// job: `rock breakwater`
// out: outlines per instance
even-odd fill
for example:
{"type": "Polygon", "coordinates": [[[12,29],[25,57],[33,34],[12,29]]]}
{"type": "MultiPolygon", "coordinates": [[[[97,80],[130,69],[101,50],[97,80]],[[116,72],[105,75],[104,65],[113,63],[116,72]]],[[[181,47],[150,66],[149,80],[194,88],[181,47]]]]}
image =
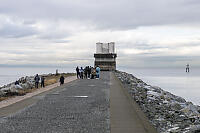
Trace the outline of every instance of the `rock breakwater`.
{"type": "MultiPolygon", "coordinates": [[[[24,94],[29,93],[35,90],[36,89],[35,86],[34,76],[25,76],[27,77],[22,77],[16,81],[18,81],[18,84],[15,84],[15,82],[13,82],[9,84],[5,85],[2,87],[0,87],[0,101],[4,100],[10,97],[11,96],[15,96],[26,95],[24,94]]],[[[49,73],[51,74],[44,74],[39,76],[42,77],[42,75],[45,79],[45,86],[56,83],[57,82],[58,82],[60,75],[61,75],[65,76],[63,77],[74,76],[74,73],[63,73],[53,74],[49,73]]]]}
{"type": "Polygon", "coordinates": [[[19,79],[18,78],[18,83],[20,84],[15,85],[15,82],[13,82],[3,86],[3,87],[0,88],[0,97],[5,97],[17,95],[25,95],[20,93],[24,90],[35,88],[34,87],[35,82],[34,80],[34,76],[25,76],[27,77],[23,77],[19,79]]]}
{"type": "Polygon", "coordinates": [[[127,72],[116,71],[115,74],[122,83],[132,97],[137,103],[143,111],[149,120],[155,127],[159,133],[199,133],[200,131],[200,106],[196,105],[195,105],[191,102],[187,102],[184,98],[171,94],[171,93],[164,90],[159,87],[149,85],[142,81],[142,80],[135,77],[131,74],[125,73],[127,72]]]}

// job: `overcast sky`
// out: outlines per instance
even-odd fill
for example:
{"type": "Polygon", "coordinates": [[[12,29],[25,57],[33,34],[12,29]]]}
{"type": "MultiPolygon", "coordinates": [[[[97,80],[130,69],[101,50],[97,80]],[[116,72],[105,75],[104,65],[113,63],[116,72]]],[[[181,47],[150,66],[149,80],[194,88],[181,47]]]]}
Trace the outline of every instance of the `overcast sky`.
{"type": "Polygon", "coordinates": [[[116,42],[116,51],[118,55],[117,62],[117,66],[122,67],[185,67],[186,63],[190,63],[194,67],[200,67],[200,0],[100,0],[19,0],[15,1],[11,0],[0,0],[0,66],[58,66],[73,67],[77,65],[93,65],[94,60],[93,55],[95,51],[96,42],[116,42]]]}

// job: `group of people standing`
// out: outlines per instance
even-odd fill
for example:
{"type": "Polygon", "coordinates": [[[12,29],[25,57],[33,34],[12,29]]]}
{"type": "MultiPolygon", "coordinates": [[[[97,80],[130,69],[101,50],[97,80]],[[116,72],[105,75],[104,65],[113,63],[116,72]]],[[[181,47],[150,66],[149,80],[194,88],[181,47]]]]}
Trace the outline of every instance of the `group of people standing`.
{"type": "MultiPolygon", "coordinates": [[[[84,79],[84,78],[87,79],[96,79],[94,78],[99,79],[100,77],[100,68],[99,66],[95,67],[87,66],[83,69],[83,67],[80,67],[79,69],[78,65],[76,68],[77,78],[84,79]]],[[[43,76],[42,75],[40,79],[40,77],[37,73],[36,76],[34,78],[35,84],[35,88],[39,88],[39,83],[41,84],[41,88],[45,87],[45,77],[43,76]]],[[[63,85],[64,83],[65,78],[64,77],[62,74],[60,77],[59,83],[60,81],[60,85],[63,85]]],[[[19,84],[16,80],[16,83],[14,84],[19,84]]]]}
{"type": "Polygon", "coordinates": [[[98,66],[94,68],[95,67],[87,66],[83,69],[83,67],[80,67],[80,69],[77,65],[76,70],[77,78],[84,79],[84,78],[87,79],[95,79],[93,78],[99,79],[100,77],[100,67],[98,66]]]}
{"type": "MultiPolygon", "coordinates": [[[[41,84],[41,88],[44,88],[45,86],[45,77],[43,76],[42,75],[40,79],[40,77],[37,73],[36,76],[34,78],[35,84],[35,88],[39,88],[39,84],[39,83],[41,79],[41,83],[40,84],[41,84]]],[[[62,84],[63,86],[65,78],[63,77],[65,76],[61,75],[59,81],[61,86],[62,84]]]]}
{"type": "MultiPolygon", "coordinates": [[[[38,88],[39,86],[39,84],[40,78],[38,74],[37,73],[34,79],[35,81],[35,88],[38,88]]],[[[45,87],[45,82],[44,84],[45,80],[44,76],[41,76],[41,88],[44,87],[45,87]]]]}

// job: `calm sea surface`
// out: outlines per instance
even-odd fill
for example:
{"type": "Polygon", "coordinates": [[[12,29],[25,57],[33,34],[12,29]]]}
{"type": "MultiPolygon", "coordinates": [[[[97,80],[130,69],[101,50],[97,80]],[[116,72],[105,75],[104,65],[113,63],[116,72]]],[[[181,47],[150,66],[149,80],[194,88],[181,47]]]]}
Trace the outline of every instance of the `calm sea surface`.
{"type": "Polygon", "coordinates": [[[158,86],[165,90],[170,92],[178,96],[180,96],[184,98],[188,101],[192,101],[195,105],[196,104],[200,105],[200,68],[191,69],[190,73],[186,73],[184,68],[182,69],[174,68],[176,69],[122,69],[122,71],[125,71],[132,74],[138,78],[142,79],[142,80],[148,84],[155,86],[158,86]]]}

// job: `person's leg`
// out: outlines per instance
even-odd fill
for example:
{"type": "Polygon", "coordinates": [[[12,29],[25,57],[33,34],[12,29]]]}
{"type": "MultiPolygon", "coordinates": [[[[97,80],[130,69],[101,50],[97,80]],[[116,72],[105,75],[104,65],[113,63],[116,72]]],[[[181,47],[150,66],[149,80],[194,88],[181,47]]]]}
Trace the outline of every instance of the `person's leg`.
{"type": "Polygon", "coordinates": [[[44,82],[42,82],[42,87],[45,87],[44,82]]]}
{"type": "Polygon", "coordinates": [[[35,87],[38,88],[38,82],[36,82],[35,87]]]}

